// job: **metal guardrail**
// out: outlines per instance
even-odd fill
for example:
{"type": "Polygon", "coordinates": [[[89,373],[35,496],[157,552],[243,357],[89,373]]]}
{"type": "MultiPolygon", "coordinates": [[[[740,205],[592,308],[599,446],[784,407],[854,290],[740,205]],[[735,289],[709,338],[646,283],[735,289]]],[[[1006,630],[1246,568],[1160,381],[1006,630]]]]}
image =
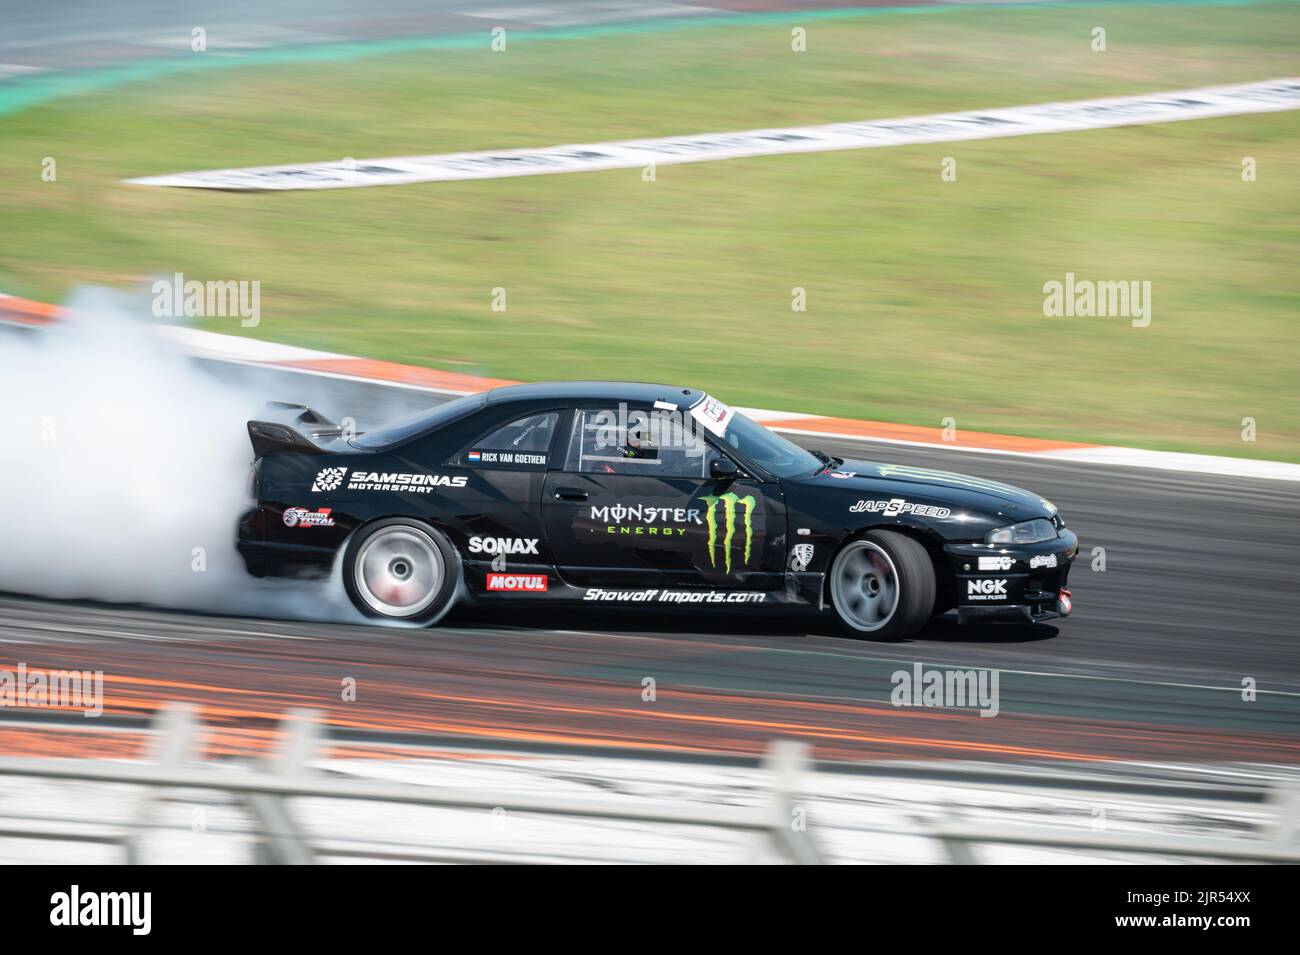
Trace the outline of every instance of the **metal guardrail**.
{"type": "MultiPolygon", "coordinates": [[[[1258,836],[1233,838],[1173,835],[1164,833],[1126,832],[1027,825],[1016,826],[977,824],[965,821],[954,814],[929,827],[930,834],[941,842],[952,864],[976,864],[980,861],[975,849],[977,845],[1026,846],[1051,849],[1084,850],[1144,855],[1154,855],[1253,863],[1300,864],[1300,844],[1297,840],[1297,830],[1300,823],[1300,789],[1294,784],[1276,785],[1268,794],[1264,804],[1271,809],[1272,820],[1258,836]]],[[[1204,807],[1204,801],[1199,801],[1185,788],[1181,791],[1160,797],[1159,803],[1165,806],[1204,807]]],[[[1260,803],[1243,799],[1242,803],[1258,807],[1260,803]]],[[[1058,796],[1072,795],[1058,790],[1058,796]]]]}
{"type": "MultiPolygon", "coordinates": [[[[200,727],[192,705],[174,704],[161,711],[152,745],[144,761],[133,763],[106,760],[23,757],[0,758],[0,775],[112,784],[130,784],[143,788],[125,822],[115,827],[98,827],[66,822],[0,822],[0,837],[114,844],[121,846],[127,863],[140,863],[142,840],[154,822],[158,805],[167,790],[202,790],[226,793],[243,801],[256,825],[259,861],[283,864],[312,864],[320,858],[314,840],[297,821],[287,801],[292,796],[418,805],[427,807],[510,811],[570,818],[593,818],[715,828],[757,837],[753,850],[793,864],[819,864],[824,860],[805,828],[791,825],[800,779],[809,762],[806,745],[791,741],[774,741],[763,764],[769,778],[765,803],[757,808],[629,804],[606,799],[489,794],[462,789],[333,777],[310,770],[310,764],[319,754],[322,741],[320,715],[310,710],[291,710],[279,748],[252,767],[208,764],[185,765],[194,759],[200,727]]],[[[343,851],[325,854],[417,861],[450,861],[443,855],[413,852],[343,851]]]]}
{"type": "MultiPolygon", "coordinates": [[[[748,840],[751,857],[814,865],[826,860],[797,810],[805,776],[812,774],[805,743],[774,741],[763,760],[764,798],[759,806],[735,807],[501,793],[334,776],[311,769],[325,741],[318,713],[299,709],[288,714],[278,748],[252,765],[198,762],[199,723],[191,705],[173,704],[158,715],[150,745],[142,761],[19,757],[0,758],[0,776],[138,786],[124,821],[109,826],[76,820],[0,820],[0,838],[47,840],[117,845],[128,863],[142,862],[145,839],[158,824],[159,808],[170,792],[186,790],[221,793],[243,805],[254,827],[257,861],[284,864],[313,864],[328,856],[397,861],[511,861],[490,853],[345,846],[308,832],[293,813],[290,798],[316,798],[401,804],[448,809],[502,810],[572,819],[586,818],[711,828],[734,832],[748,840]]],[[[953,814],[941,819],[919,819],[912,834],[938,840],[952,864],[978,863],[977,846],[994,844],[1253,862],[1300,863],[1300,789],[1289,785],[1275,787],[1267,797],[1275,819],[1260,835],[1224,838],[1042,826],[1012,826],[968,822],[953,814]]],[[[972,780],[960,771],[950,780],[966,787],[1003,789],[1020,776],[1021,789],[1078,801],[1093,787],[1073,772],[998,770],[997,782],[972,780]]],[[[1242,789],[1236,797],[1221,787],[1205,786],[1207,799],[1198,799],[1195,785],[1180,784],[1176,791],[1153,797],[1163,806],[1233,803],[1257,810],[1261,807],[1258,790],[1242,789]]]]}

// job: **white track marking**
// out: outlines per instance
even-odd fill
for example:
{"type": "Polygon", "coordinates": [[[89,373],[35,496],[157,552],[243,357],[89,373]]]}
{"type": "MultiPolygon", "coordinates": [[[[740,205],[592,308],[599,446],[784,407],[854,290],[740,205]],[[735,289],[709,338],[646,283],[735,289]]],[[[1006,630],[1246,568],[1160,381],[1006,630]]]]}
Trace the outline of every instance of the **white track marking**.
{"type": "Polygon", "coordinates": [[[1300,78],[1282,78],[1257,83],[1153,93],[1111,98],[809,126],[697,134],[652,139],[530,148],[224,169],[127,179],[135,185],[222,189],[244,191],[323,189],[496,178],[618,169],[800,153],[810,153],[1091,130],[1287,110],[1300,108],[1300,78]]]}

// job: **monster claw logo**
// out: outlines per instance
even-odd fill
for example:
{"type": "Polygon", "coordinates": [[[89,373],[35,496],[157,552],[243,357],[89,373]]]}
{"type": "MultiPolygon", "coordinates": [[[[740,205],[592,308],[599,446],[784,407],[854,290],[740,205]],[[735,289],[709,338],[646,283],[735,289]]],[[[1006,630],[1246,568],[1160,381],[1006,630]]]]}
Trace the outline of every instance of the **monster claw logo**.
{"type": "Polygon", "coordinates": [[[747,566],[750,560],[752,540],[752,519],[757,499],[750,495],[741,497],[731,492],[718,496],[708,495],[701,498],[707,508],[706,515],[706,523],[708,531],[708,548],[711,567],[717,567],[717,558],[715,552],[718,527],[717,520],[718,510],[714,505],[720,503],[724,522],[725,534],[721,544],[721,549],[725,564],[725,573],[731,574],[731,546],[736,530],[736,509],[738,505],[744,505],[744,523],[745,541],[743,563],[747,566]]]}

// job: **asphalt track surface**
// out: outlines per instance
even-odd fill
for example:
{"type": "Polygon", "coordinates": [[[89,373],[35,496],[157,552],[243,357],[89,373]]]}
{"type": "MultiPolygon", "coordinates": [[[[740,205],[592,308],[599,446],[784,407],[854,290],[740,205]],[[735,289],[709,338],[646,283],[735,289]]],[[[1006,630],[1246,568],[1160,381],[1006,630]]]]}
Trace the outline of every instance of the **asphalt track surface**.
{"type": "MultiPolygon", "coordinates": [[[[614,611],[527,606],[458,609],[433,631],[202,615],[148,608],[45,601],[16,595],[0,598],[0,667],[103,669],[109,716],[144,716],[166,700],[193,700],[223,733],[213,750],[233,753],[260,746],[286,709],[303,706],[324,710],[332,725],[397,741],[447,736],[686,753],[756,754],[773,738],[804,738],[825,759],[1125,760],[1184,763],[1300,763],[1300,662],[1290,601],[1300,590],[1291,553],[1300,510],[1300,486],[1288,482],[1244,480],[852,441],[797,439],[837,455],[961,470],[1034,489],[1053,499],[1082,542],[1072,575],[1075,615],[1049,625],[960,627],[944,618],[905,643],[874,643],[841,636],[829,615],[795,611],[614,611]],[[1000,670],[1000,714],[982,719],[974,710],[902,709],[890,704],[891,674],[915,664],[1000,670]],[[358,680],[357,701],[339,702],[340,680],[358,680]],[[1105,547],[1106,570],[1092,570],[1094,547],[1105,547]],[[656,700],[641,699],[646,676],[656,682],[656,700]],[[1243,700],[1245,678],[1256,681],[1257,699],[1243,700]]],[[[440,399],[426,392],[251,366],[210,364],[212,372],[268,398],[311,396],[311,404],[333,418],[352,416],[361,428],[440,399]]],[[[10,752],[126,752],[135,744],[87,729],[87,721],[36,733],[10,718],[0,725],[0,750],[10,752]]]]}

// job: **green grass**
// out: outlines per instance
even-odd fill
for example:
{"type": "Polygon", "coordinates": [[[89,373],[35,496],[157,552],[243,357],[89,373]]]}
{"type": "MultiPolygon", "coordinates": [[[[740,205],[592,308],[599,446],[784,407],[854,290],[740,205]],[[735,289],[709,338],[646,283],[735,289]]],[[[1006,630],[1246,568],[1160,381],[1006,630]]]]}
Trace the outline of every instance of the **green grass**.
{"type": "Polygon", "coordinates": [[[651,184],[637,170],[277,195],[246,195],[122,186],[122,178],[196,169],[564,143],[872,118],[1241,82],[1297,74],[1300,6],[1001,9],[809,22],[807,54],[789,52],[789,23],[764,23],[569,40],[514,41],[505,55],[483,50],[427,51],[354,60],[194,72],[63,99],[0,119],[0,290],[54,301],[82,281],[126,286],[181,270],[187,278],[261,280],[263,322],[254,330],[218,319],[205,327],[324,349],[519,379],[582,377],[661,379],[704,386],[733,403],[932,425],[951,415],[960,428],[1300,461],[1298,222],[1300,218],[1300,115],[1294,112],[1095,132],[661,167],[651,184]],[[1126,320],[1044,318],[1042,284],[1072,271],[1082,278],[1152,281],[1152,325],[1133,329],[1126,320]],[[1109,52],[1090,52],[1090,29],[1107,28],[1109,52]],[[1241,157],[1256,157],[1259,181],[1241,182],[1241,157]],[[958,181],[940,182],[940,159],[957,158],[958,181]],[[1242,417],[1258,419],[1257,443],[1240,441],[1242,417]],[[792,287],[807,288],[808,312],[791,312],[792,287]],[[40,181],[42,157],[58,160],[57,182],[40,181]],[[507,312],[490,311],[492,288],[507,289],[507,312]]]}

